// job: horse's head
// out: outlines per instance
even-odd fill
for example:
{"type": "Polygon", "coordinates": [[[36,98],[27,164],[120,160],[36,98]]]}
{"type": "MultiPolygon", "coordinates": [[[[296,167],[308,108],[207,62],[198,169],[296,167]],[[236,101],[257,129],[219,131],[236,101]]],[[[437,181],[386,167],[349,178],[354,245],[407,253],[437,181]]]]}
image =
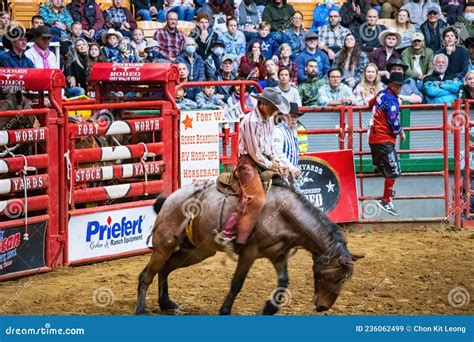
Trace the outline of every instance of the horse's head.
{"type": "Polygon", "coordinates": [[[320,312],[325,311],[332,307],[339,295],[343,285],[352,276],[354,264],[353,262],[354,258],[347,253],[344,253],[349,255],[343,256],[319,255],[313,254],[314,291],[314,302],[316,311],[320,312]]]}

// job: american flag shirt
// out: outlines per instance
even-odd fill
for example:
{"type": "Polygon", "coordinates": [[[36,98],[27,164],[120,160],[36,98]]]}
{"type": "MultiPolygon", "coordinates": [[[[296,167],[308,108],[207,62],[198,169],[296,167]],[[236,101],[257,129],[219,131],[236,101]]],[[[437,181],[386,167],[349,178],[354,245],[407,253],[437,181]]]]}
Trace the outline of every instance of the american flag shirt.
{"type": "Polygon", "coordinates": [[[239,132],[239,155],[248,155],[260,166],[266,169],[270,169],[274,158],[273,141],[273,131],[275,126],[272,117],[266,120],[265,122],[257,106],[252,112],[244,117],[240,123],[239,132]]]}

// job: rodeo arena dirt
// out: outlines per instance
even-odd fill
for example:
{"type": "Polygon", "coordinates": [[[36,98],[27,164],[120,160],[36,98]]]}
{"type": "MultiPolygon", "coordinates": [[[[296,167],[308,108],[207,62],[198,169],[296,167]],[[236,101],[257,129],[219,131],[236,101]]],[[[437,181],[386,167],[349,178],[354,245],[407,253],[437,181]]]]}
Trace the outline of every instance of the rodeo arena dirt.
{"type": "MultiPolygon", "coordinates": [[[[222,193],[214,188],[215,177],[236,167],[239,150],[238,138],[240,118],[250,112],[244,102],[228,109],[179,111],[175,103],[177,87],[199,87],[199,82],[180,84],[177,66],[165,63],[155,64],[95,63],[90,78],[96,98],[63,102],[64,76],[57,70],[1,69],[1,87],[10,95],[0,102],[0,309],[2,315],[128,315],[141,312],[137,293],[146,295],[146,308],[154,314],[212,315],[231,312],[221,307],[229,292],[234,273],[242,271],[244,262],[230,259],[212,238],[234,211],[237,201],[230,179],[219,177],[222,193]],[[162,278],[170,281],[161,283],[160,306],[156,271],[148,292],[143,287],[145,265],[163,261],[162,278]],[[157,197],[160,201],[158,218],[153,207],[157,197]]],[[[261,241],[275,229],[290,237],[268,236],[274,247],[261,250],[232,306],[232,315],[254,315],[262,312],[289,315],[474,315],[473,290],[474,232],[472,226],[470,159],[470,130],[474,123],[469,120],[474,102],[459,100],[449,105],[402,105],[401,121],[410,137],[399,148],[402,171],[393,199],[401,216],[393,218],[377,206],[384,178],[373,170],[367,136],[371,107],[300,108],[302,125],[298,133],[307,137],[309,149],[300,155],[300,196],[276,179],[267,181],[268,201],[250,239],[261,241]],[[335,284],[326,296],[334,296],[332,303],[325,303],[316,287],[335,284]],[[288,261],[288,289],[280,267],[288,261]],[[291,222],[307,237],[295,237],[291,222]],[[304,217],[310,217],[316,228],[306,228],[304,217]],[[330,272],[338,281],[334,282],[325,276],[330,272]]],[[[216,85],[228,84],[263,91],[255,81],[215,81],[216,85]]]]}

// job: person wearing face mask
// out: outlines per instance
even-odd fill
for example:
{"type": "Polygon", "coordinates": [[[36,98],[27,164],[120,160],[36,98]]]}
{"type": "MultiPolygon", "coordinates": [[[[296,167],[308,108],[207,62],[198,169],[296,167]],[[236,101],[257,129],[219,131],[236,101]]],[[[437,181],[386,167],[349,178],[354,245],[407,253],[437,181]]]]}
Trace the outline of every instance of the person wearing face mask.
{"type": "Polygon", "coordinates": [[[221,58],[223,57],[225,50],[225,45],[222,39],[218,39],[212,44],[211,48],[211,52],[208,56],[204,61],[206,79],[214,79],[218,78],[221,62],[221,58]]]}
{"type": "Polygon", "coordinates": [[[145,52],[146,56],[144,62],[149,63],[168,62],[168,61],[164,59],[162,54],[160,53],[159,46],[158,42],[154,40],[148,40],[146,45],[145,52]]]}
{"type": "Polygon", "coordinates": [[[334,0],[326,0],[325,3],[315,7],[313,15],[313,22],[312,26],[310,30],[312,32],[318,32],[320,27],[324,26],[325,25],[329,25],[328,16],[329,16],[329,12],[334,11],[338,11],[339,13],[340,8],[334,4],[334,0]]]}
{"type": "Polygon", "coordinates": [[[186,37],[184,46],[182,52],[178,55],[176,59],[176,63],[184,63],[188,68],[189,72],[188,81],[201,81],[205,80],[205,71],[204,62],[201,56],[196,52],[197,48],[197,44],[193,37],[186,37]]]}
{"type": "Polygon", "coordinates": [[[458,20],[465,28],[467,32],[467,37],[474,37],[474,2],[470,2],[465,5],[464,12],[463,16],[459,17],[458,20]]]}

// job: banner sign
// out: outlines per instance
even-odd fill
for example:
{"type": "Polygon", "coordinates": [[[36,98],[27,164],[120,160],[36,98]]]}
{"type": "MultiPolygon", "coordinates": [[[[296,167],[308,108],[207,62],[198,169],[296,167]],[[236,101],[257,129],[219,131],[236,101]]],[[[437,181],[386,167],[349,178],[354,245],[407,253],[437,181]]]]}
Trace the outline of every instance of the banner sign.
{"type": "Polygon", "coordinates": [[[89,78],[90,83],[99,81],[109,83],[146,84],[166,83],[168,81],[179,81],[179,74],[177,66],[170,63],[116,63],[95,63],[91,71],[89,78]]]}
{"type": "Polygon", "coordinates": [[[152,206],[134,208],[100,212],[92,214],[71,217],[68,226],[68,254],[69,262],[76,262],[84,259],[88,259],[98,257],[111,256],[123,253],[147,248],[146,242],[148,237],[151,233],[155,222],[156,216],[152,206]]]}
{"type": "Polygon", "coordinates": [[[28,225],[28,230],[29,240],[22,239],[25,232],[25,227],[21,226],[10,228],[0,230],[0,275],[4,275],[12,273],[40,268],[45,266],[45,238],[47,222],[41,222],[28,225]]]}
{"type": "Polygon", "coordinates": [[[227,122],[223,110],[199,110],[197,111],[181,111],[180,132],[180,158],[181,180],[181,187],[200,181],[215,180],[219,173],[219,123],[227,122]]]}
{"type": "Polygon", "coordinates": [[[355,172],[353,154],[352,150],[321,152],[305,154],[299,159],[299,166],[301,170],[301,175],[297,182],[302,192],[314,205],[327,214],[330,219],[335,222],[348,222],[357,221],[359,212],[358,207],[355,172]]]}

